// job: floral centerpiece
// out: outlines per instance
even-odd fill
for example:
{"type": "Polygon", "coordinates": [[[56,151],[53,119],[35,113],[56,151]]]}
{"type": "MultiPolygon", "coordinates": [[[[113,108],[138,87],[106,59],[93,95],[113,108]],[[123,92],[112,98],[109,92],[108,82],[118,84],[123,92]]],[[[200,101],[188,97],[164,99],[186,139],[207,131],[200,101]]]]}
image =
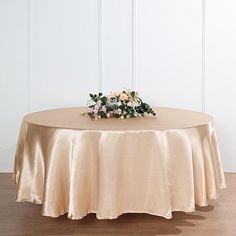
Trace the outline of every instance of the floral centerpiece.
{"type": "Polygon", "coordinates": [[[103,93],[93,94],[89,94],[90,98],[88,105],[89,109],[87,113],[88,116],[96,120],[102,118],[120,118],[122,119],[136,117],[142,117],[146,114],[149,115],[156,116],[155,112],[147,103],[143,102],[136,91],[128,90],[125,90],[117,92],[111,92],[107,95],[103,95],[103,93]]]}

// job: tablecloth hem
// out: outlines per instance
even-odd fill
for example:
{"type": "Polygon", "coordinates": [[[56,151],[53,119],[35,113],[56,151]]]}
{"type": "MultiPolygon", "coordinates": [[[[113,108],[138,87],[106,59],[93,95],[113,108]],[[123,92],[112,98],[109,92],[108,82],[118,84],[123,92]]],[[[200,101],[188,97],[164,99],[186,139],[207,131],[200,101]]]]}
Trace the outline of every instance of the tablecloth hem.
{"type": "MultiPolygon", "coordinates": [[[[187,209],[175,208],[168,210],[166,214],[164,214],[156,212],[150,212],[148,209],[147,211],[143,210],[128,210],[122,211],[114,215],[107,216],[103,216],[97,211],[93,210],[81,215],[75,216],[72,215],[74,214],[67,211],[69,210],[62,211],[59,213],[55,214],[51,214],[43,212],[40,214],[46,217],[56,218],[66,214],[68,219],[77,220],[83,219],[85,217],[89,214],[93,213],[96,214],[96,219],[101,220],[110,219],[108,220],[116,219],[120,216],[124,214],[130,213],[134,213],[147,214],[156,216],[163,217],[166,219],[172,219],[173,215],[171,214],[174,212],[184,212],[186,213],[195,212],[195,206],[193,209],[192,207],[187,209]]],[[[43,205],[42,201],[34,199],[16,199],[16,202],[28,202],[33,203],[39,205],[43,205]]],[[[194,204],[197,206],[203,207],[207,207],[210,203],[206,202],[206,204],[194,204]]],[[[218,195],[216,198],[212,197],[208,197],[208,199],[206,200],[214,200],[218,198],[218,195]]]]}

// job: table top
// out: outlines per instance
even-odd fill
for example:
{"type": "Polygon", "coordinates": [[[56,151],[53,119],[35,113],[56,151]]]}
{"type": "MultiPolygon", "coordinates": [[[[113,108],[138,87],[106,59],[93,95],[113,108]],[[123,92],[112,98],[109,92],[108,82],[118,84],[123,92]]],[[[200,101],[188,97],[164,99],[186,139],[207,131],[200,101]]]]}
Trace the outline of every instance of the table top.
{"type": "Polygon", "coordinates": [[[204,113],[187,110],[171,108],[157,107],[153,109],[157,112],[157,117],[147,116],[140,118],[120,119],[114,118],[95,120],[92,119],[86,115],[82,115],[82,113],[87,111],[87,107],[74,107],[70,108],[61,108],[31,113],[24,117],[24,121],[28,122],[28,123],[47,127],[56,128],[68,129],[89,130],[102,130],[119,131],[128,130],[132,131],[139,130],[164,130],[173,129],[188,128],[206,124],[213,121],[212,117],[204,113]]]}

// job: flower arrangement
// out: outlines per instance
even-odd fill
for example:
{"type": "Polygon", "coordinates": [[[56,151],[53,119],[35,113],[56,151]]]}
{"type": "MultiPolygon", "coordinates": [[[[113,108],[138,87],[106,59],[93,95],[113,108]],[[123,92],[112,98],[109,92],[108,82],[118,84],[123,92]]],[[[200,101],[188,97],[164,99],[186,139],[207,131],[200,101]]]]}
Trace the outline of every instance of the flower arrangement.
{"type": "Polygon", "coordinates": [[[136,91],[128,90],[124,90],[117,92],[111,92],[107,95],[103,95],[103,93],[93,94],[89,94],[90,98],[88,105],[89,109],[87,113],[88,116],[96,120],[102,118],[118,118],[122,119],[134,117],[143,117],[146,113],[151,115],[156,116],[155,112],[148,104],[143,102],[136,91]]]}

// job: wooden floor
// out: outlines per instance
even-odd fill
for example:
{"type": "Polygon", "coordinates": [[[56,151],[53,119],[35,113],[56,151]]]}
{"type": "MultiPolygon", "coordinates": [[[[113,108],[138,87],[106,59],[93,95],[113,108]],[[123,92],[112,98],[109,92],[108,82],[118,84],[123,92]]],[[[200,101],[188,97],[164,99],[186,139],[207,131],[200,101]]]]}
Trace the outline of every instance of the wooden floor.
{"type": "Polygon", "coordinates": [[[40,211],[42,206],[29,203],[15,203],[15,195],[16,187],[11,182],[11,174],[2,174],[0,176],[0,236],[29,235],[62,235],[66,236],[73,235],[87,236],[102,235],[148,235],[152,236],[159,235],[174,235],[197,236],[236,236],[236,174],[226,174],[226,179],[228,188],[220,192],[220,198],[209,202],[209,207],[199,208],[198,206],[196,212],[192,213],[175,212],[172,220],[169,220],[159,217],[146,214],[125,214],[114,220],[97,220],[94,214],[91,214],[81,220],[74,221],[67,219],[65,215],[58,218],[50,218],[41,216],[40,211]]]}

